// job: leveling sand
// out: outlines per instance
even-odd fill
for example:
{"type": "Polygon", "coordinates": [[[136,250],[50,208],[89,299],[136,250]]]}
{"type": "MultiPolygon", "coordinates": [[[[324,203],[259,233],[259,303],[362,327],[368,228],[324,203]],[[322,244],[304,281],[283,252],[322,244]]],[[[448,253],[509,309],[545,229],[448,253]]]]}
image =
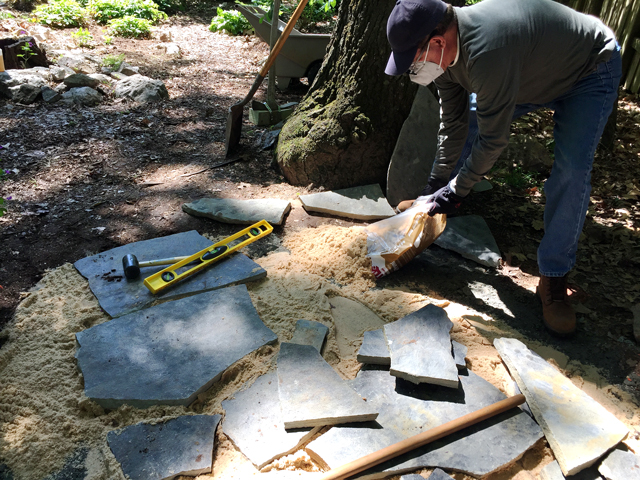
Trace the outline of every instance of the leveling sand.
{"type": "MultiPolygon", "coordinates": [[[[141,410],[125,406],[107,413],[84,396],[82,379],[75,360],[75,333],[109,320],[90,291],[87,282],[69,263],[46,274],[36,287],[19,305],[13,322],[2,332],[5,342],[0,351],[0,462],[9,466],[17,480],[39,480],[63,467],[66,459],[82,446],[89,450],[86,462],[90,480],[123,479],[121,471],[106,443],[106,432],[142,421],[157,422],[190,413],[222,414],[221,402],[274,367],[278,346],[265,346],[231,366],[217,383],[189,408],[159,406],[141,410]]],[[[451,338],[469,347],[468,367],[506,393],[512,394],[512,381],[491,343],[494,337],[507,336],[517,338],[555,365],[577,385],[602,404],[630,427],[638,425],[639,416],[634,405],[625,393],[607,384],[594,368],[582,365],[546,346],[529,341],[502,324],[461,305],[433,298],[423,286],[411,285],[401,290],[377,289],[366,254],[366,236],[362,228],[322,227],[288,233],[283,244],[291,253],[274,253],[256,261],[269,272],[266,279],[248,285],[252,300],[263,322],[277,334],[280,341],[288,341],[292,336],[296,321],[303,318],[324,323],[330,330],[323,356],[345,379],[354,377],[361,365],[353,358],[341,358],[331,312],[330,298],[339,296],[360,302],[386,322],[394,321],[430,303],[444,307],[454,323],[451,338]]],[[[213,474],[197,477],[202,479],[293,478],[318,478],[319,469],[303,450],[280,459],[259,472],[218,429],[213,474]]],[[[514,464],[489,476],[489,480],[532,480],[538,478],[538,471],[554,458],[543,440],[514,464]]],[[[355,350],[362,339],[355,335],[346,342],[355,350]]],[[[627,443],[638,453],[640,444],[633,437],[627,443]]],[[[469,476],[454,474],[455,480],[469,480],[469,476]]]]}

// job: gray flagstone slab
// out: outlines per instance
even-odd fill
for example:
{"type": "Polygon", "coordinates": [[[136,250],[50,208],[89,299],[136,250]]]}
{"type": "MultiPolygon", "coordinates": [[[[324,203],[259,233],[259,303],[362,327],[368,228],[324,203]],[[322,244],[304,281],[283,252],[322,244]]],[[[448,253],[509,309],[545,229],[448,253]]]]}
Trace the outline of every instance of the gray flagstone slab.
{"type": "Polygon", "coordinates": [[[489,228],[484,219],[477,215],[461,216],[448,218],[446,227],[442,234],[438,237],[434,243],[442,248],[448,249],[458,253],[465,258],[472,260],[480,264],[491,267],[496,267],[500,265],[501,253],[489,228]]]}
{"type": "Polygon", "coordinates": [[[434,305],[430,304],[417,311],[383,327],[390,353],[391,361],[390,374],[417,383],[430,383],[454,388],[458,388],[458,370],[452,355],[451,339],[449,333],[453,325],[445,310],[434,305]]]}
{"type": "Polygon", "coordinates": [[[283,223],[285,215],[290,211],[291,207],[290,201],[279,199],[241,199],[219,198],[203,198],[193,202],[183,204],[182,210],[191,215],[209,218],[221,222],[230,224],[249,225],[253,224],[262,220],[267,220],[270,224],[280,225],[283,223]]]}
{"type": "Polygon", "coordinates": [[[286,429],[331,425],[350,422],[364,422],[373,420],[378,416],[378,412],[360,397],[333,369],[313,346],[282,343],[277,362],[278,391],[284,424],[286,429]]]}
{"type": "Polygon", "coordinates": [[[494,345],[523,393],[536,420],[541,426],[559,464],[565,475],[573,475],[590,466],[617,444],[629,433],[627,427],[603,407],[580,389],[551,365],[516,339],[502,338],[494,340],[494,345]]]}
{"type": "Polygon", "coordinates": [[[427,87],[420,86],[415,98],[409,115],[403,125],[391,158],[387,174],[387,198],[392,205],[396,205],[404,200],[417,198],[427,184],[435,158],[438,140],[437,135],[440,123],[440,106],[438,101],[427,87]]]}
{"type": "Polygon", "coordinates": [[[443,470],[439,469],[435,469],[432,473],[428,478],[430,480],[453,480],[453,478],[445,473],[443,470]]]}
{"type": "Polygon", "coordinates": [[[304,345],[312,345],[317,351],[321,353],[327,335],[329,330],[328,327],[318,322],[301,319],[297,321],[295,330],[292,338],[289,343],[304,345]]]}
{"type": "Polygon", "coordinates": [[[557,461],[553,461],[544,467],[540,472],[540,480],[602,480],[602,478],[594,466],[584,470],[583,470],[575,475],[565,477],[557,461]]]}
{"type": "Polygon", "coordinates": [[[619,449],[615,449],[607,456],[598,468],[599,472],[603,475],[606,480],[640,480],[640,456],[636,455],[632,452],[619,449]]]}
{"type": "MultiPolygon", "coordinates": [[[[330,430],[308,444],[306,449],[313,458],[328,468],[335,468],[394,443],[455,419],[506,398],[499,390],[471,371],[466,375],[461,375],[459,389],[454,389],[425,384],[418,385],[390,376],[386,371],[362,370],[354,380],[349,382],[360,395],[380,413],[375,422],[334,426],[330,430]]],[[[511,410],[367,470],[359,477],[371,479],[410,472],[419,468],[434,467],[463,472],[476,477],[482,477],[516,460],[542,437],[541,429],[530,417],[519,409],[511,410]]]]}
{"type": "Polygon", "coordinates": [[[500,310],[510,317],[514,317],[514,315],[501,299],[499,293],[496,288],[491,285],[476,281],[468,283],[468,287],[474,297],[475,298],[492,307],[500,310]]]}
{"type": "Polygon", "coordinates": [[[107,434],[107,441],[116,459],[120,463],[123,473],[133,480],[157,480],[172,479],[180,475],[193,476],[211,472],[216,427],[221,419],[221,415],[187,415],[156,424],[139,423],[117,431],[112,431],[107,434]]]}
{"type": "Polygon", "coordinates": [[[400,477],[400,480],[425,480],[425,477],[422,476],[417,474],[411,474],[407,475],[404,475],[400,477]]]}
{"type": "Polygon", "coordinates": [[[109,321],[76,334],[79,346],[76,357],[84,378],[84,391],[86,396],[105,408],[114,409],[126,403],[140,409],[159,404],[170,405],[188,405],[220,378],[229,366],[263,345],[276,342],[277,337],[259,318],[245,286],[239,285],[162,304],[109,321]]]}
{"type": "Polygon", "coordinates": [[[331,214],[343,217],[361,220],[374,220],[387,218],[395,215],[395,211],[389,204],[378,184],[370,185],[305,195],[299,197],[306,211],[331,214]]]}
{"type": "Polygon", "coordinates": [[[453,340],[452,339],[452,344],[454,360],[456,365],[458,369],[466,368],[466,356],[469,348],[453,340]]]}
{"type": "Polygon", "coordinates": [[[385,365],[391,365],[391,359],[385,336],[382,329],[364,332],[363,341],[357,355],[357,361],[366,364],[385,365]]]}
{"type": "Polygon", "coordinates": [[[127,254],[133,254],[140,261],[191,255],[212,245],[211,241],[200,235],[195,230],[163,237],[137,242],[118,247],[77,261],[74,266],[88,280],[90,288],[98,300],[102,308],[113,318],[142,309],[158,301],[167,301],[235,284],[257,280],[266,276],[265,270],[241,253],[234,254],[163,291],[154,296],[143,284],[144,278],[164,269],[167,265],[142,268],[140,278],[128,280],[124,277],[122,258],[127,254]]]}
{"type": "Polygon", "coordinates": [[[222,406],[226,412],[223,424],[223,431],[249,460],[259,469],[276,459],[296,451],[322,427],[316,427],[308,429],[285,430],[278,394],[278,381],[276,372],[270,372],[260,377],[247,389],[236,393],[232,399],[223,401],[222,406]]]}

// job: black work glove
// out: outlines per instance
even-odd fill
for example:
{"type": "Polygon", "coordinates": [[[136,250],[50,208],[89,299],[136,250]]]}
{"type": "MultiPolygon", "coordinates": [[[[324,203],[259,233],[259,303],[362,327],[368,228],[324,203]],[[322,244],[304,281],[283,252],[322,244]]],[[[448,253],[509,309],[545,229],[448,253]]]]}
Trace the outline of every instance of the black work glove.
{"type": "Polygon", "coordinates": [[[448,182],[432,177],[430,177],[426,186],[425,186],[420,194],[422,196],[432,195],[443,187],[448,184],[448,182]]]}
{"type": "Polygon", "coordinates": [[[450,215],[456,212],[460,206],[464,197],[458,195],[453,192],[447,184],[436,192],[431,199],[432,205],[427,213],[432,216],[438,213],[450,215]]]}

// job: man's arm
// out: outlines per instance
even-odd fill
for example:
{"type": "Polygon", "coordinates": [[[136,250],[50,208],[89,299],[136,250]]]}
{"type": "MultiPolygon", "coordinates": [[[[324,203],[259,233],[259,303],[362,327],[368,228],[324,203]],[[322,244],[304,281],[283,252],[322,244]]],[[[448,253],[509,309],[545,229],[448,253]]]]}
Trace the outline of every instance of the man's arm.
{"type": "Polygon", "coordinates": [[[478,182],[488,173],[503,150],[508,144],[509,130],[519,90],[520,80],[520,63],[522,59],[516,55],[507,56],[502,48],[487,53],[478,58],[470,68],[470,74],[473,89],[477,94],[477,107],[476,111],[479,131],[473,145],[471,154],[456,177],[451,183],[452,190],[457,194],[463,197],[467,195],[474,184],[478,182]]]}

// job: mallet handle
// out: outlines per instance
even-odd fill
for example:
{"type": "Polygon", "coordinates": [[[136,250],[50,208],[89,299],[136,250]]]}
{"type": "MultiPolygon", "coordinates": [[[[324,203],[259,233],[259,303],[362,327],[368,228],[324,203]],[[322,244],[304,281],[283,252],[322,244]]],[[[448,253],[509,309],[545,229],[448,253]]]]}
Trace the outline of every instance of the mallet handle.
{"type": "Polygon", "coordinates": [[[184,260],[188,256],[176,256],[178,257],[173,257],[161,259],[152,260],[144,261],[139,261],[139,265],[141,268],[144,267],[154,266],[161,265],[170,265],[178,262],[184,260]]]}
{"type": "Polygon", "coordinates": [[[475,411],[451,421],[418,434],[355,460],[328,472],[318,480],[342,480],[395,457],[432,442],[462,429],[509,410],[525,402],[525,395],[519,394],[475,411]]]}

